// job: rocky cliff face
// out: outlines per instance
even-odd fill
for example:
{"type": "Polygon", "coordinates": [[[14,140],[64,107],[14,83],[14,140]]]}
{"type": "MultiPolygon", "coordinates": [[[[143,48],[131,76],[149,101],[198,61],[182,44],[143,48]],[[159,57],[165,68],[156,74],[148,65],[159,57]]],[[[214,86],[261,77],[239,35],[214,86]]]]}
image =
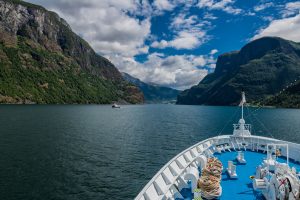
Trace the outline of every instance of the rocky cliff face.
{"type": "MultiPolygon", "coordinates": [[[[139,103],[143,101],[143,96],[138,89],[124,80],[121,74],[110,61],[96,54],[89,44],[73,32],[65,20],[61,18],[55,13],[48,11],[42,7],[17,0],[0,0],[0,58],[1,56],[0,64],[1,74],[3,79],[0,85],[0,95],[7,97],[13,101],[17,102],[28,101],[40,103],[109,103],[113,101],[126,101],[132,103],[139,103]]],[[[5,102],[7,98],[2,98],[2,102],[5,102]]]]}
{"type": "Polygon", "coordinates": [[[196,104],[219,105],[235,105],[239,102],[241,91],[245,91],[249,102],[259,102],[276,94],[292,82],[300,78],[300,44],[275,37],[266,37],[251,42],[243,47],[241,50],[220,55],[217,61],[215,72],[206,76],[197,86],[183,92],[178,96],[177,103],[182,104],[196,104]]]}

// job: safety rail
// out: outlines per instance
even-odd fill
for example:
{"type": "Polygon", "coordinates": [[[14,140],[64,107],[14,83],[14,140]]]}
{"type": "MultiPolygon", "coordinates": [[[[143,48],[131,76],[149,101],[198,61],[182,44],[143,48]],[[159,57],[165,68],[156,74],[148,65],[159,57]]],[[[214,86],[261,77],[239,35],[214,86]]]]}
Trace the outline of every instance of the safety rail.
{"type": "Polygon", "coordinates": [[[166,169],[170,167],[173,162],[176,162],[177,159],[182,156],[186,153],[196,148],[198,155],[195,155],[195,157],[182,169],[181,170],[179,175],[173,176],[173,183],[168,184],[168,186],[165,190],[163,194],[159,195],[160,197],[156,198],[159,199],[163,198],[164,194],[169,191],[170,188],[176,180],[184,171],[187,166],[194,162],[197,157],[209,148],[210,148],[211,144],[206,144],[211,142],[212,141],[218,139],[227,138],[230,136],[226,135],[222,135],[224,136],[219,136],[211,138],[201,141],[198,143],[186,149],[174,157],[159,170],[154,176],[146,185],[142,190],[137,196],[135,199],[136,200],[147,199],[144,195],[146,195],[147,190],[153,185],[155,187],[153,184],[157,179],[160,176],[162,176],[162,174],[166,169]]]}
{"type": "MultiPolygon", "coordinates": [[[[243,125],[245,130],[249,130],[251,133],[251,124],[243,124],[242,127],[243,125]]],[[[234,130],[239,129],[240,129],[241,124],[233,124],[234,130]]]]}

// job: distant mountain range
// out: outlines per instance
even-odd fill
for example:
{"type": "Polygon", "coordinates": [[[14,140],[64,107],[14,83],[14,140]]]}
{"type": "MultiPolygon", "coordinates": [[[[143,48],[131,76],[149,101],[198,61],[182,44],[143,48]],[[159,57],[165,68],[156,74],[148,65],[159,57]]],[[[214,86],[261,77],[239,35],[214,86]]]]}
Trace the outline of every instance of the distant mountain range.
{"type": "Polygon", "coordinates": [[[208,75],[197,85],[189,89],[182,92],[177,99],[177,104],[194,104],[217,105],[237,105],[241,97],[241,91],[245,91],[248,102],[255,104],[266,104],[274,106],[287,106],[279,101],[289,101],[288,99],[292,98],[294,93],[297,91],[299,96],[299,84],[280,94],[279,93],[300,79],[300,43],[286,40],[276,37],[265,37],[253,41],[244,46],[240,51],[229,52],[219,56],[216,65],[215,72],[208,75]]]}
{"type": "Polygon", "coordinates": [[[152,84],[143,82],[141,80],[137,79],[126,73],[122,73],[124,79],[138,87],[143,93],[144,94],[145,102],[148,103],[168,103],[172,102],[175,103],[176,101],[177,96],[180,92],[181,91],[170,88],[152,84]]]}
{"type": "Polygon", "coordinates": [[[48,11],[43,7],[17,0],[0,0],[0,91],[0,103],[49,103],[53,104],[62,103],[96,103],[105,104],[115,101],[127,103],[143,103],[143,95],[137,87],[123,79],[122,75],[110,61],[95,53],[88,43],[73,32],[65,20],[59,17],[56,13],[48,11]]]}

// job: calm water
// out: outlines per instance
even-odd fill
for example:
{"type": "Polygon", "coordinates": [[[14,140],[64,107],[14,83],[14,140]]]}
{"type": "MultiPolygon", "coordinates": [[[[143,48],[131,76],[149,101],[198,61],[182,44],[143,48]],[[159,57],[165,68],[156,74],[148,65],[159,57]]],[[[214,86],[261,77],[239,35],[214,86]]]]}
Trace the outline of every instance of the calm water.
{"type": "MultiPolygon", "coordinates": [[[[172,105],[152,105],[124,106],[120,109],[113,109],[109,106],[88,105],[84,106],[6,106],[2,105],[0,109],[0,199],[18,199],[22,200],[45,199],[68,199],[72,200],[81,199],[87,200],[92,199],[133,199],[142,188],[161,167],[176,154],[195,143],[208,137],[217,135],[223,128],[227,124],[222,133],[231,133],[232,122],[238,119],[237,107],[182,106],[172,105]]],[[[286,109],[252,109],[252,114],[245,119],[253,123],[255,134],[269,136],[268,132],[272,132],[274,137],[300,143],[300,110],[286,109]]]]}

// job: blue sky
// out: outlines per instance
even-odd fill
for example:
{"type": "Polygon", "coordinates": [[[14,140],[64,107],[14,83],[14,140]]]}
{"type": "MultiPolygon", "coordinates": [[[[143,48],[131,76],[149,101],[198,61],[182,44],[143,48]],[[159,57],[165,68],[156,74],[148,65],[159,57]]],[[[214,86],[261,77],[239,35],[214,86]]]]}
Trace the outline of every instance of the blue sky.
{"type": "Polygon", "coordinates": [[[142,0],[54,0],[50,1],[36,0],[29,0],[30,2],[42,5],[48,9],[56,12],[69,23],[73,30],[91,44],[95,51],[111,60],[120,71],[126,72],[144,81],[180,89],[186,89],[196,84],[206,75],[214,71],[217,56],[226,52],[239,49],[248,42],[254,39],[265,36],[278,36],[300,42],[300,1],[278,0],[274,1],[266,0],[152,0],[148,1],[142,0]]]}

